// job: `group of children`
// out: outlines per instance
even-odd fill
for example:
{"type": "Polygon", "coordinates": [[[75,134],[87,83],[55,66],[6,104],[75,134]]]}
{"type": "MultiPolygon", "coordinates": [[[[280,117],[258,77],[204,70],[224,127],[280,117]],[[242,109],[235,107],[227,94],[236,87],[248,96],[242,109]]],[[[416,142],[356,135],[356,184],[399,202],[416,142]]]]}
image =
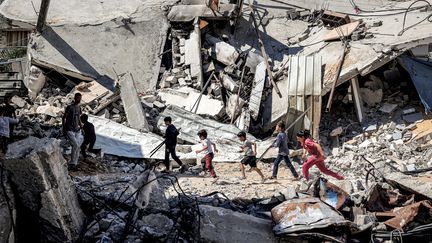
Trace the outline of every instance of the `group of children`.
{"type": "MultiPolygon", "coordinates": [[[[312,139],[309,130],[304,130],[297,133],[297,141],[301,144],[303,151],[301,158],[304,162],[302,168],[303,177],[308,181],[310,179],[309,174],[309,170],[314,164],[324,174],[334,177],[339,180],[343,180],[344,177],[328,169],[324,164],[325,156],[323,151],[320,145],[312,139]]],[[[288,137],[285,131],[285,125],[282,121],[276,124],[277,139],[271,146],[278,149],[278,154],[273,163],[272,175],[268,179],[277,179],[277,175],[280,162],[284,160],[287,166],[290,170],[296,180],[300,179],[289,158],[288,137]]],[[[261,170],[257,168],[257,158],[256,143],[247,139],[246,133],[242,131],[236,135],[242,143],[239,152],[245,153],[240,164],[240,168],[242,175],[242,179],[246,178],[245,171],[245,166],[249,165],[252,171],[257,172],[260,176],[263,183],[265,178],[261,170]]],[[[206,130],[199,130],[198,135],[202,144],[202,149],[196,150],[197,154],[205,151],[205,155],[201,160],[203,171],[208,170],[213,178],[217,178],[212,162],[214,156],[214,152],[218,152],[216,146],[208,137],[206,130]]],[[[185,171],[185,166],[175,154],[175,148],[177,140],[178,131],[172,123],[171,117],[166,117],[164,121],[167,126],[166,137],[166,149],[165,164],[168,171],[169,167],[169,153],[173,158],[181,167],[181,173],[185,171]]]]}

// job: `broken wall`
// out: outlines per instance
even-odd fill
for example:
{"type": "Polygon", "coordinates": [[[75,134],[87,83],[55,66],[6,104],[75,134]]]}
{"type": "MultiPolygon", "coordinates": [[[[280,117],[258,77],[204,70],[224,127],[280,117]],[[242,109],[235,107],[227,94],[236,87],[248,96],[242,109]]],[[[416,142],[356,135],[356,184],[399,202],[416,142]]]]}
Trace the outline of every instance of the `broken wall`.
{"type": "MultiPolygon", "coordinates": [[[[34,227],[39,229],[39,235],[34,237],[44,242],[72,242],[78,239],[81,228],[84,223],[84,215],[81,210],[75,189],[67,172],[65,159],[63,157],[60,145],[60,140],[47,138],[40,139],[33,137],[28,138],[9,145],[9,150],[5,157],[4,166],[6,170],[10,172],[12,184],[16,186],[18,198],[25,209],[31,213],[18,220],[29,220],[34,227]]],[[[30,235],[25,237],[27,240],[33,236],[30,235]]]]}

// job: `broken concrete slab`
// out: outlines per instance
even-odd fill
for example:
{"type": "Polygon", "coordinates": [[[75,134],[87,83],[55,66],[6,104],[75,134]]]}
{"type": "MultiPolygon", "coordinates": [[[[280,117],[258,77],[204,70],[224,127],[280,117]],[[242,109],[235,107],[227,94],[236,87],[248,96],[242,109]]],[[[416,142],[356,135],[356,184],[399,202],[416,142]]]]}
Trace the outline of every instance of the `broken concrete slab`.
{"type": "MultiPolygon", "coordinates": [[[[94,116],[89,116],[89,121],[94,124],[97,138],[95,147],[101,149],[103,154],[107,154],[130,158],[137,158],[156,159],[163,160],[165,157],[164,149],[159,149],[154,155],[150,157],[152,151],[158,144],[162,143],[164,139],[160,136],[149,132],[141,132],[135,129],[128,127],[106,118],[94,116]]],[[[178,151],[177,155],[185,162],[196,161],[196,154],[191,150],[190,146],[177,146],[178,150],[188,151],[183,153],[178,151]]]]}
{"type": "Polygon", "coordinates": [[[84,82],[81,83],[76,86],[75,87],[72,91],[73,94],[80,92],[82,96],[81,103],[84,104],[88,104],[96,100],[101,99],[106,96],[109,97],[113,95],[113,92],[109,90],[97,82],[93,81],[88,83],[84,82]]]}
{"type": "Polygon", "coordinates": [[[227,107],[226,110],[227,113],[230,118],[234,117],[234,120],[242,111],[242,109],[245,103],[246,102],[237,95],[238,94],[234,94],[232,95],[231,95],[228,101],[227,107]]]}
{"type": "Polygon", "coordinates": [[[147,169],[134,183],[134,187],[139,190],[135,204],[139,208],[144,210],[147,212],[157,213],[164,212],[169,212],[170,207],[169,206],[167,198],[165,196],[163,188],[159,184],[153,171],[147,169]]]}
{"type": "Polygon", "coordinates": [[[325,41],[337,40],[344,37],[348,37],[359,27],[360,23],[360,21],[356,21],[354,22],[348,23],[338,27],[331,30],[326,33],[323,39],[325,41]]]}
{"type": "Polygon", "coordinates": [[[63,157],[60,145],[60,140],[47,138],[40,139],[33,137],[28,138],[9,145],[9,150],[5,157],[4,166],[11,174],[12,181],[17,187],[18,196],[25,207],[37,216],[37,221],[32,224],[40,229],[41,236],[42,241],[51,242],[72,242],[77,240],[81,231],[85,217],[80,208],[76,192],[71,180],[67,172],[65,159],[63,157]]]}
{"type": "Polygon", "coordinates": [[[173,6],[167,16],[170,21],[177,22],[186,22],[191,21],[198,17],[219,18],[228,18],[234,15],[235,11],[238,7],[234,4],[219,4],[219,11],[213,11],[206,5],[199,5],[193,4],[195,5],[177,5],[173,6]]]}
{"type": "Polygon", "coordinates": [[[213,99],[209,96],[203,94],[199,103],[196,102],[200,96],[200,93],[194,89],[189,87],[181,87],[178,89],[165,89],[159,90],[158,94],[164,102],[168,105],[175,105],[183,108],[186,110],[191,111],[194,105],[195,105],[193,112],[196,108],[196,114],[207,115],[213,117],[218,117],[222,115],[224,107],[222,102],[219,100],[213,99]]]}
{"type": "Polygon", "coordinates": [[[233,79],[227,74],[223,73],[224,74],[221,74],[222,83],[225,88],[230,91],[237,94],[239,87],[233,79]]]}
{"type": "MultiPolygon", "coordinates": [[[[168,116],[172,117],[173,121],[177,128],[182,128],[178,138],[191,144],[198,144],[200,141],[196,133],[198,131],[202,129],[206,130],[209,138],[212,142],[216,143],[219,153],[215,153],[214,161],[221,162],[238,162],[241,158],[242,154],[237,151],[241,144],[236,135],[240,130],[235,125],[225,124],[209,119],[204,118],[198,115],[175,106],[168,106],[160,115],[158,122],[158,125],[161,130],[164,129],[163,118],[168,116]]],[[[247,134],[249,140],[256,140],[253,135],[247,134]]],[[[191,155],[196,156],[194,152],[192,151],[191,155]]]]}
{"type": "Polygon", "coordinates": [[[360,92],[362,99],[362,101],[366,103],[369,106],[373,106],[381,102],[383,97],[383,93],[382,89],[379,89],[374,91],[370,89],[366,88],[360,88],[360,92]]]}
{"type": "MultiPolygon", "coordinates": [[[[96,80],[110,90],[114,90],[114,82],[117,78],[117,73],[132,73],[134,77],[137,77],[135,85],[139,92],[144,92],[148,89],[152,89],[156,86],[158,77],[161,60],[158,56],[165,42],[168,25],[161,14],[160,18],[153,19],[141,22],[125,23],[119,21],[111,21],[98,25],[70,26],[51,26],[46,28],[42,34],[32,35],[28,51],[32,63],[84,81],[96,80]],[[107,64],[105,60],[112,60],[113,64],[107,64]]],[[[159,11],[155,11],[154,16],[159,11]]]]}
{"type": "Polygon", "coordinates": [[[151,235],[157,237],[161,237],[165,236],[169,234],[174,225],[174,223],[171,219],[166,216],[162,214],[151,214],[144,216],[139,222],[140,225],[143,225],[140,229],[145,232],[147,232],[151,235]]]}
{"type": "Polygon", "coordinates": [[[344,131],[342,127],[338,127],[334,129],[333,129],[331,133],[330,132],[330,136],[335,137],[341,135],[343,132],[344,131]]]}
{"type": "Polygon", "coordinates": [[[430,200],[432,200],[432,185],[430,177],[426,176],[423,176],[419,175],[415,177],[401,173],[397,172],[392,172],[394,173],[389,173],[385,175],[386,180],[388,180],[391,185],[398,188],[402,188],[411,192],[422,195],[430,200]]]}
{"type": "Polygon", "coordinates": [[[223,41],[209,35],[206,35],[206,41],[210,43],[212,47],[211,46],[210,52],[212,57],[218,61],[228,66],[231,65],[235,64],[236,61],[239,56],[239,55],[238,51],[234,47],[227,43],[223,41]]]}
{"type": "Polygon", "coordinates": [[[27,104],[27,102],[23,99],[20,97],[15,95],[15,97],[14,95],[11,99],[12,104],[13,104],[20,108],[24,108],[27,104]]]}
{"type": "Polygon", "coordinates": [[[265,62],[261,62],[256,68],[256,73],[255,73],[253,86],[250,99],[249,102],[249,107],[251,115],[254,120],[257,120],[259,113],[259,112],[261,105],[261,101],[263,93],[264,86],[266,81],[267,72],[265,62]]]}
{"type": "Polygon", "coordinates": [[[384,103],[380,109],[381,112],[389,114],[393,112],[398,106],[399,105],[395,104],[385,103],[385,105],[384,103]]]}
{"type": "Polygon", "coordinates": [[[247,108],[242,108],[241,114],[239,116],[235,122],[236,127],[243,131],[248,132],[249,130],[251,118],[249,109],[247,108]]]}
{"type": "Polygon", "coordinates": [[[63,111],[63,109],[59,107],[52,106],[47,104],[47,105],[42,106],[38,106],[36,109],[36,113],[39,114],[43,114],[48,115],[52,117],[60,117],[63,111]]]}
{"type": "Polygon", "coordinates": [[[27,88],[29,92],[29,97],[33,99],[35,98],[44,86],[46,81],[46,77],[43,73],[41,69],[37,67],[32,65],[28,70],[28,75],[25,76],[24,80],[24,84],[27,88]]]}
{"type": "Polygon", "coordinates": [[[149,126],[145,114],[143,107],[139,98],[137,92],[133,78],[131,74],[125,76],[120,82],[120,95],[123,102],[124,108],[129,126],[135,129],[142,131],[150,131],[149,126]]]}
{"type": "Polygon", "coordinates": [[[423,120],[423,116],[422,113],[414,113],[412,114],[404,115],[403,118],[406,122],[411,123],[413,123],[423,120]]]}
{"type": "Polygon", "coordinates": [[[271,230],[271,221],[259,218],[246,214],[239,213],[228,209],[204,205],[200,205],[199,208],[202,215],[201,220],[200,233],[201,240],[205,242],[218,242],[222,243],[241,242],[280,242],[273,234],[271,230]]]}
{"type": "MultiPolygon", "coordinates": [[[[89,121],[94,124],[97,138],[95,147],[102,149],[102,153],[109,154],[131,158],[148,158],[152,149],[158,144],[162,142],[163,138],[157,135],[150,133],[142,133],[135,129],[133,129],[117,123],[111,120],[101,117],[93,116],[89,116],[89,121]]],[[[154,155],[154,158],[164,159],[164,156],[162,150],[154,155]]]]}
{"type": "Polygon", "coordinates": [[[196,78],[198,82],[202,87],[204,85],[203,80],[201,50],[201,35],[198,23],[194,23],[194,29],[191,33],[189,37],[190,38],[185,41],[185,65],[189,65],[190,67],[190,71],[191,77],[196,78]]]}

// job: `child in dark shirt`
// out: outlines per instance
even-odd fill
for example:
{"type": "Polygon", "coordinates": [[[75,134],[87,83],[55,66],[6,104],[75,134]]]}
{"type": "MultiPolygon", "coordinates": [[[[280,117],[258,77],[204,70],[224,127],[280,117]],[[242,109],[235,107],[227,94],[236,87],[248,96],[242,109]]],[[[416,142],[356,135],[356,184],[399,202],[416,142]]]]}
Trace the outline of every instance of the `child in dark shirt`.
{"type": "Polygon", "coordinates": [[[96,135],[94,126],[92,123],[88,122],[88,117],[85,113],[80,116],[80,120],[82,124],[82,130],[84,135],[84,139],[82,144],[81,145],[81,151],[84,161],[85,161],[87,157],[86,150],[92,153],[96,153],[96,154],[100,152],[100,149],[95,149],[93,148],[96,141],[96,135]]]}

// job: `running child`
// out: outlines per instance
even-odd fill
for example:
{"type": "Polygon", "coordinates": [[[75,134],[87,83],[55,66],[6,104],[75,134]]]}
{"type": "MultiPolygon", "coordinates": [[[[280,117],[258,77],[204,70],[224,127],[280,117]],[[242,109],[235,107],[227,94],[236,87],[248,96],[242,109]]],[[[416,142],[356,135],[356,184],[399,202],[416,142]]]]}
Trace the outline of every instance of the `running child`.
{"type": "Polygon", "coordinates": [[[304,164],[303,162],[302,169],[303,175],[306,180],[309,180],[309,169],[314,165],[316,165],[320,171],[324,174],[331,176],[339,180],[343,180],[344,177],[335,172],[332,171],[327,168],[324,163],[325,156],[321,146],[313,140],[310,136],[310,132],[311,131],[307,130],[297,132],[297,141],[301,143],[303,150],[302,160],[306,160],[306,152],[308,152],[309,156],[304,164]]]}
{"type": "Polygon", "coordinates": [[[272,176],[268,179],[277,179],[277,175],[280,162],[284,160],[288,168],[289,168],[295,179],[298,179],[299,177],[295,169],[291,163],[288,156],[289,156],[288,139],[287,135],[285,131],[285,126],[284,122],[281,121],[277,123],[275,130],[278,133],[277,138],[273,145],[273,147],[278,148],[278,153],[277,157],[274,161],[273,163],[273,167],[272,176]]]}
{"type": "Polygon", "coordinates": [[[256,143],[246,139],[246,134],[243,130],[237,134],[237,136],[242,143],[241,150],[240,152],[244,152],[244,158],[241,160],[240,167],[242,174],[242,178],[246,180],[245,171],[245,165],[249,165],[250,166],[252,171],[256,171],[261,177],[261,181],[263,182],[265,181],[264,176],[261,171],[261,170],[257,168],[256,159],[256,143]]]}
{"type": "Polygon", "coordinates": [[[205,156],[201,159],[201,162],[203,166],[203,171],[208,170],[213,178],[217,177],[212,164],[212,161],[214,157],[214,152],[218,152],[218,151],[215,144],[208,139],[207,136],[208,136],[206,130],[205,131],[204,129],[199,131],[197,135],[198,135],[204,147],[200,150],[195,151],[197,154],[206,151],[206,152],[205,156]]]}

